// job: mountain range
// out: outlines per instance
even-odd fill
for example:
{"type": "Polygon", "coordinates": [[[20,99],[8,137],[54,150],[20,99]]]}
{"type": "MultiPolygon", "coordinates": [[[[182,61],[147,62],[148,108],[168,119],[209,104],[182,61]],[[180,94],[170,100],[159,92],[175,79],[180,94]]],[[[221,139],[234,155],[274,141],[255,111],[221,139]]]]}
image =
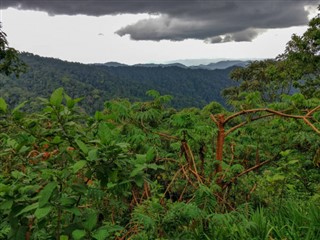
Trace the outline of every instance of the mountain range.
{"type": "MultiPolygon", "coordinates": [[[[122,98],[126,98],[132,101],[143,101],[148,99],[145,93],[149,90],[153,89],[158,91],[164,95],[166,94],[174,96],[171,105],[176,108],[193,107],[200,108],[213,101],[225,104],[225,101],[220,94],[223,89],[237,84],[229,78],[229,74],[236,66],[228,67],[224,69],[207,70],[207,69],[185,67],[180,64],[158,65],[154,64],[150,65],[141,65],[130,66],[113,62],[105,64],[85,64],[63,61],[58,59],[43,57],[29,53],[22,53],[21,58],[28,66],[28,70],[18,78],[14,76],[9,76],[0,75],[0,96],[6,99],[9,105],[13,106],[25,100],[35,99],[37,97],[48,97],[56,88],[63,87],[68,94],[72,97],[84,97],[80,104],[87,112],[92,113],[103,108],[104,102],[111,99],[122,98]]],[[[231,62],[226,62],[224,66],[229,66],[231,62]]],[[[214,67],[224,65],[220,63],[214,67]]],[[[36,107],[35,103],[32,107],[36,107]]]]}
{"type": "Polygon", "coordinates": [[[177,67],[193,69],[205,69],[209,70],[224,69],[235,66],[241,67],[245,67],[249,62],[249,60],[222,60],[224,61],[213,62],[206,64],[194,65],[188,66],[178,62],[169,63],[165,64],[154,64],[156,63],[140,64],[128,65],[116,62],[109,62],[101,64],[97,64],[99,65],[103,65],[109,67],[131,66],[146,67],[177,67]]]}

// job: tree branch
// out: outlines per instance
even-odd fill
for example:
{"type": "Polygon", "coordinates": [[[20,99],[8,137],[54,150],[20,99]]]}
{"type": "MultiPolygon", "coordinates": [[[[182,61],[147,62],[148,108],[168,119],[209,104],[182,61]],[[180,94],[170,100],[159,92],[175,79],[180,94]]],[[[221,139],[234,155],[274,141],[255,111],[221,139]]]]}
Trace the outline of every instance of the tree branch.
{"type": "Polygon", "coordinates": [[[303,118],[304,122],[312,128],[316,133],[320,134],[320,130],[316,128],[317,127],[313,125],[307,118],[303,118]]]}
{"type": "Polygon", "coordinates": [[[212,121],[218,125],[218,121],[217,120],[213,114],[210,114],[210,119],[211,117],[212,121]]]}
{"type": "Polygon", "coordinates": [[[254,121],[267,117],[275,115],[273,114],[268,114],[266,115],[265,115],[257,117],[250,119],[250,121],[245,121],[231,128],[227,131],[226,130],[225,136],[226,136],[232,132],[248,123],[254,121]]]}
{"type": "Polygon", "coordinates": [[[261,167],[266,164],[270,163],[273,159],[271,159],[266,161],[265,161],[252,167],[245,170],[234,177],[228,182],[225,185],[224,183],[223,189],[224,189],[230,185],[230,184],[234,183],[236,179],[248,173],[261,167]]]}
{"type": "Polygon", "coordinates": [[[225,119],[225,123],[229,121],[234,118],[238,117],[238,116],[250,113],[264,112],[263,111],[267,112],[284,117],[300,119],[302,119],[306,117],[311,117],[308,115],[304,116],[298,115],[294,115],[288,114],[278,111],[267,108],[258,108],[254,109],[244,110],[236,113],[230,116],[225,119]]]}

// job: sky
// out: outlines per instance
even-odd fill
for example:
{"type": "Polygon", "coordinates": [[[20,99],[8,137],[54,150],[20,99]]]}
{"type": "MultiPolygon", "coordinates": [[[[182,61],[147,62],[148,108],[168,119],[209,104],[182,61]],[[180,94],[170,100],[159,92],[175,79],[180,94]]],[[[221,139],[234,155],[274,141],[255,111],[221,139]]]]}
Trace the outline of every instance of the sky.
{"type": "Polygon", "coordinates": [[[101,63],[113,61],[127,64],[146,63],[164,63],[184,59],[250,59],[273,58],[284,51],[286,44],[294,33],[300,35],[306,30],[309,19],[317,13],[316,9],[319,0],[0,0],[0,20],[10,45],[18,50],[74,62],[91,63],[101,63]]]}

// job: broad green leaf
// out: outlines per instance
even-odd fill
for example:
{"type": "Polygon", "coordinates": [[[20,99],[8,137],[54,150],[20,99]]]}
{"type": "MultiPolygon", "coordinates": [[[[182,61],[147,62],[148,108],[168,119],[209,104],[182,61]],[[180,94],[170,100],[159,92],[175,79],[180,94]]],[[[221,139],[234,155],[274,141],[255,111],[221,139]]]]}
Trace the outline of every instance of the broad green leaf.
{"type": "Polygon", "coordinates": [[[108,229],[107,230],[104,226],[103,228],[98,228],[100,229],[96,230],[92,236],[97,240],[103,240],[107,239],[110,235],[108,229]]]}
{"type": "Polygon", "coordinates": [[[55,136],[52,141],[53,144],[58,144],[62,142],[63,141],[60,136],[55,136]]]}
{"type": "Polygon", "coordinates": [[[82,152],[86,154],[88,154],[88,148],[85,143],[80,140],[81,139],[76,139],[75,141],[79,147],[82,152]]]}
{"type": "Polygon", "coordinates": [[[9,192],[11,188],[10,187],[10,186],[0,183],[0,193],[5,192],[5,193],[9,192]]]}
{"type": "Polygon", "coordinates": [[[287,164],[291,165],[295,164],[299,162],[299,160],[290,160],[287,164]]]}
{"type": "Polygon", "coordinates": [[[13,204],[13,200],[9,200],[2,202],[0,205],[0,209],[2,210],[6,210],[11,209],[11,208],[13,204]]]}
{"type": "Polygon", "coordinates": [[[57,183],[55,182],[51,182],[49,183],[48,183],[40,193],[39,203],[39,207],[41,208],[45,206],[48,202],[51,197],[53,192],[57,187],[57,183]]]}
{"type": "Polygon", "coordinates": [[[20,211],[16,216],[17,217],[23,214],[24,213],[26,213],[36,209],[39,207],[39,203],[37,202],[35,203],[34,203],[30,205],[27,206],[20,211]]]}
{"type": "Polygon", "coordinates": [[[286,157],[293,151],[289,149],[287,150],[279,152],[281,153],[279,154],[283,157],[286,157]]]}
{"type": "Polygon", "coordinates": [[[73,173],[76,173],[84,167],[85,167],[85,166],[87,162],[88,161],[82,160],[78,161],[72,166],[73,173]]]}
{"type": "Polygon", "coordinates": [[[162,166],[152,163],[153,164],[149,164],[148,163],[147,168],[150,168],[154,170],[160,169],[164,170],[164,166],[162,166]]]}
{"type": "Polygon", "coordinates": [[[144,164],[146,161],[146,154],[136,154],[136,163],[140,164],[144,164]]]}
{"type": "Polygon", "coordinates": [[[79,240],[85,237],[86,235],[86,234],[85,230],[81,230],[77,229],[78,230],[75,230],[72,232],[72,236],[74,240],[79,240]]]}
{"type": "Polygon", "coordinates": [[[40,208],[36,209],[35,213],[34,214],[37,219],[40,219],[46,217],[52,210],[52,206],[46,206],[48,207],[40,208]]]}
{"type": "Polygon", "coordinates": [[[82,216],[82,214],[80,210],[78,208],[74,207],[75,208],[69,208],[65,209],[66,211],[71,213],[75,215],[76,216],[82,216]]]}
{"type": "Polygon", "coordinates": [[[14,108],[12,111],[13,115],[15,113],[23,107],[25,106],[25,104],[29,101],[25,101],[23,102],[14,108]]]}
{"type": "Polygon", "coordinates": [[[93,149],[88,152],[88,157],[90,161],[94,161],[98,159],[98,150],[97,149],[93,149]]]}
{"type": "Polygon", "coordinates": [[[133,177],[139,174],[143,174],[145,167],[146,169],[146,164],[137,164],[133,170],[132,171],[130,175],[130,177],[133,177]]]}
{"type": "Polygon", "coordinates": [[[139,188],[143,187],[144,181],[144,179],[142,175],[136,175],[134,179],[134,181],[138,187],[141,187],[139,188]]]}
{"type": "Polygon", "coordinates": [[[15,179],[22,179],[20,178],[25,177],[25,174],[19,171],[15,171],[17,170],[11,172],[11,176],[15,179]]]}
{"type": "Polygon", "coordinates": [[[98,131],[98,135],[100,139],[103,144],[107,144],[110,141],[111,137],[111,131],[108,125],[107,124],[102,122],[102,123],[99,124],[98,131]]]}
{"type": "Polygon", "coordinates": [[[152,148],[150,148],[147,153],[146,156],[146,162],[148,163],[153,161],[155,157],[155,150],[152,148]]]}
{"type": "Polygon", "coordinates": [[[284,176],[280,174],[275,174],[275,175],[271,177],[268,179],[270,182],[281,181],[285,179],[285,176],[284,176]]]}
{"type": "Polygon", "coordinates": [[[86,217],[86,221],[83,224],[83,226],[86,230],[91,231],[92,231],[92,229],[96,226],[98,218],[97,213],[91,213],[86,217]]]}
{"type": "Polygon", "coordinates": [[[74,107],[75,103],[75,102],[70,96],[65,93],[64,96],[66,100],[66,104],[69,109],[72,109],[74,107]]]}
{"type": "Polygon", "coordinates": [[[0,99],[0,111],[6,112],[7,110],[7,104],[3,98],[1,96],[0,99]]]}
{"type": "Polygon", "coordinates": [[[77,201],[73,198],[67,197],[62,197],[60,200],[61,205],[65,207],[69,207],[74,205],[76,202],[77,201]]]}
{"type": "Polygon", "coordinates": [[[66,235],[60,235],[59,240],[69,240],[69,237],[66,235]]]}
{"type": "Polygon", "coordinates": [[[59,88],[55,90],[52,94],[50,98],[50,102],[53,106],[58,107],[61,105],[63,97],[63,90],[64,92],[63,88],[59,88]]]}

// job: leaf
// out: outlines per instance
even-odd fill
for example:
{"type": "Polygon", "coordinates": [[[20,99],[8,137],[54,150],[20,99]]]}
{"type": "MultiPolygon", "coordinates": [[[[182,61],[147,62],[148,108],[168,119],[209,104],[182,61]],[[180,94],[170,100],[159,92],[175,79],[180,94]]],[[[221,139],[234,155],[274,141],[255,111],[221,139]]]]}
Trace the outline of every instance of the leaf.
{"type": "Polygon", "coordinates": [[[164,170],[164,166],[162,166],[152,163],[153,164],[149,164],[148,163],[147,168],[150,168],[154,170],[160,169],[164,170]]]}
{"type": "Polygon", "coordinates": [[[137,164],[136,166],[132,171],[130,175],[130,177],[133,177],[139,174],[142,174],[143,173],[145,168],[146,168],[146,164],[141,164],[143,165],[137,164]]]}
{"type": "Polygon", "coordinates": [[[0,111],[6,112],[7,110],[7,104],[3,98],[1,96],[0,99],[0,111]]]}
{"type": "Polygon", "coordinates": [[[35,212],[34,214],[37,219],[40,219],[46,217],[52,210],[52,206],[48,206],[43,208],[38,208],[35,212]]]}
{"type": "Polygon", "coordinates": [[[80,193],[84,194],[87,193],[87,187],[84,183],[82,184],[73,184],[71,187],[74,191],[80,193]]]}
{"type": "Polygon", "coordinates": [[[144,154],[136,154],[136,161],[135,162],[139,164],[144,164],[146,161],[146,155],[144,154]]]}
{"type": "Polygon", "coordinates": [[[86,154],[88,154],[88,148],[85,143],[80,140],[81,139],[76,139],[75,141],[79,147],[82,152],[86,154]]]}
{"type": "Polygon", "coordinates": [[[67,197],[62,197],[60,200],[61,205],[65,207],[70,207],[74,205],[77,201],[73,198],[67,197]]]}
{"type": "Polygon", "coordinates": [[[98,218],[97,213],[91,213],[87,216],[86,220],[87,219],[83,224],[84,228],[89,231],[93,231],[91,230],[96,226],[98,218]]]}
{"type": "Polygon", "coordinates": [[[299,160],[291,160],[286,164],[291,165],[295,164],[299,162],[299,160]]]}
{"type": "Polygon", "coordinates": [[[60,235],[59,240],[69,240],[69,237],[66,235],[60,235]]]}
{"type": "Polygon", "coordinates": [[[34,203],[30,205],[29,205],[24,208],[17,214],[16,213],[16,217],[17,217],[23,214],[24,213],[26,213],[38,208],[39,207],[39,203],[37,202],[35,203],[34,203]]]}
{"type": "Polygon", "coordinates": [[[69,109],[72,109],[74,107],[75,103],[75,102],[70,96],[65,93],[64,96],[66,100],[66,104],[69,109]]]}
{"type": "Polygon", "coordinates": [[[156,98],[160,97],[160,93],[158,91],[154,90],[150,90],[146,92],[146,95],[150,96],[154,98],[156,98]]]}
{"type": "Polygon", "coordinates": [[[53,106],[58,107],[61,105],[63,97],[63,90],[64,92],[63,88],[59,88],[55,90],[52,94],[50,98],[50,102],[53,106]]]}
{"type": "Polygon", "coordinates": [[[147,153],[146,156],[146,161],[147,163],[153,161],[155,157],[155,150],[152,148],[150,148],[147,153]]]}
{"type": "Polygon", "coordinates": [[[12,113],[15,113],[16,112],[25,106],[25,104],[29,101],[25,101],[21,103],[12,110],[12,113]]]}
{"type": "Polygon", "coordinates": [[[98,129],[98,135],[100,139],[103,144],[108,144],[106,143],[110,142],[111,136],[111,131],[109,127],[106,123],[100,123],[98,129]]]}
{"type": "Polygon", "coordinates": [[[314,112],[313,117],[314,117],[316,121],[320,121],[320,111],[315,113],[314,112]]]}
{"type": "Polygon", "coordinates": [[[142,187],[144,183],[144,179],[142,175],[139,175],[135,176],[134,182],[135,182],[137,186],[141,188],[142,187]]]}
{"type": "Polygon", "coordinates": [[[84,167],[85,167],[85,166],[87,163],[87,161],[83,160],[79,160],[81,161],[77,161],[72,167],[73,173],[76,173],[84,167]]]}
{"type": "Polygon", "coordinates": [[[106,238],[110,236],[109,231],[105,228],[100,228],[102,229],[98,229],[97,232],[96,230],[92,236],[97,240],[103,240],[108,239],[106,238]]]}
{"type": "Polygon", "coordinates": [[[14,170],[14,171],[11,172],[11,176],[15,179],[22,179],[20,178],[25,177],[25,174],[19,171],[14,170]]]}
{"type": "Polygon", "coordinates": [[[85,237],[86,233],[85,230],[81,230],[77,229],[78,230],[74,230],[72,233],[72,236],[74,240],[79,240],[85,237]]]}
{"type": "Polygon", "coordinates": [[[6,193],[10,191],[10,186],[0,183],[0,193],[5,192],[6,193]]]}
{"type": "Polygon", "coordinates": [[[287,157],[290,153],[291,155],[292,150],[288,149],[289,150],[281,151],[280,154],[282,157],[287,157]]]}
{"type": "Polygon", "coordinates": [[[69,208],[65,209],[66,211],[71,213],[75,215],[76,216],[82,216],[82,214],[80,210],[78,208],[74,207],[75,208],[69,208]]]}
{"type": "Polygon", "coordinates": [[[2,210],[6,210],[11,209],[11,208],[13,204],[13,200],[9,200],[2,202],[0,205],[0,209],[2,210]]]}
{"type": "Polygon", "coordinates": [[[94,161],[98,159],[98,150],[97,149],[93,149],[88,152],[88,157],[90,161],[94,161]]]}
{"type": "Polygon", "coordinates": [[[103,112],[97,111],[96,110],[94,117],[97,121],[98,121],[104,120],[108,117],[102,113],[103,112]]]}
{"type": "Polygon", "coordinates": [[[51,197],[51,196],[53,192],[57,187],[57,183],[55,182],[52,182],[48,183],[40,193],[39,203],[39,207],[41,208],[45,206],[48,202],[51,197]]]}

